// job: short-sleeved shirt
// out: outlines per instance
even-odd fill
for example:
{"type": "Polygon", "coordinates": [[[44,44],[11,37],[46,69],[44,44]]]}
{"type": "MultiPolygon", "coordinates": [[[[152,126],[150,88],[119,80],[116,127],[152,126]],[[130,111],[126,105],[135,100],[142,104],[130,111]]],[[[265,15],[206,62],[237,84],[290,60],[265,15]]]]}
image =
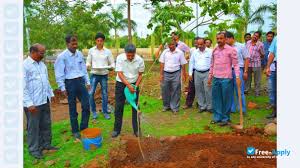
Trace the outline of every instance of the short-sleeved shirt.
{"type": "Polygon", "coordinates": [[[274,61],[277,61],[277,35],[273,40],[269,48],[269,52],[273,53],[274,55],[274,61]]]}
{"type": "Polygon", "coordinates": [[[257,43],[253,45],[251,40],[249,40],[246,45],[247,48],[250,56],[249,67],[261,67],[261,53],[264,54],[264,47],[262,42],[258,41],[257,42],[257,43]]]}
{"type": "Polygon", "coordinates": [[[159,61],[160,63],[164,63],[164,71],[167,72],[174,72],[180,70],[181,66],[182,65],[187,64],[187,60],[185,59],[184,54],[180,49],[176,48],[173,52],[169,49],[165,49],[161,55],[159,61]]]}
{"type": "MultiPolygon", "coordinates": [[[[123,72],[124,75],[126,80],[130,83],[134,83],[137,81],[139,73],[142,72],[144,72],[145,68],[144,60],[138,55],[136,54],[133,60],[131,61],[128,60],[126,54],[124,53],[117,56],[116,61],[116,66],[115,71],[118,72],[123,72]]],[[[122,82],[118,75],[117,74],[116,79],[118,82],[122,82]]]]}
{"type": "Polygon", "coordinates": [[[102,75],[106,75],[110,72],[106,69],[100,67],[109,67],[114,68],[115,66],[114,59],[110,50],[106,48],[104,48],[101,50],[99,50],[96,46],[92,48],[89,51],[86,63],[87,66],[91,66],[91,74],[102,75]]]}

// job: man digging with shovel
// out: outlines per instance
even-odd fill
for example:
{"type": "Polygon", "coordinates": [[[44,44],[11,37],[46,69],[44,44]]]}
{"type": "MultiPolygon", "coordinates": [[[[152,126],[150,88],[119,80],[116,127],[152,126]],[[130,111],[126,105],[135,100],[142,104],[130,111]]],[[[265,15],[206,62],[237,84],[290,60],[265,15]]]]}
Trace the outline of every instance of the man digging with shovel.
{"type": "MultiPolygon", "coordinates": [[[[136,92],[136,101],[138,100],[139,90],[139,86],[142,80],[142,75],[145,69],[144,60],[140,56],[136,54],[136,47],[132,44],[128,44],[125,48],[125,53],[118,55],[116,61],[116,67],[115,71],[117,72],[116,82],[115,97],[115,117],[114,130],[112,134],[112,138],[118,137],[121,131],[125,100],[126,99],[124,91],[126,87],[132,94],[136,92]]],[[[137,111],[133,106],[132,111],[132,123],[134,134],[137,138],[138,136],[137,112],[137,111]]]]}

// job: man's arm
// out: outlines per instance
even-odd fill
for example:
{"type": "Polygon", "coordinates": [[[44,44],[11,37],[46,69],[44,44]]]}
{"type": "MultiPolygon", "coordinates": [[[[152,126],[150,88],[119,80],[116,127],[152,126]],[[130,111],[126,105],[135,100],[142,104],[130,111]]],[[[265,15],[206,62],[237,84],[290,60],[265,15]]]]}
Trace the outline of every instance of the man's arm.
{"type": "Polygon", "coordinates": [[[56,60],[54,65],[55,75],[56,81],[60,90],[63,91],[67,90],[65,88],[65,74],[64,69],[65,71],[65,65],[63,55],[59,55],[56,60]]]}
{"type": "Polygon", "coordinates": [[[92,59],[91,48],[88,53],[88,55],[86,61],[86,66],[88,70],[90,70],[92,65],[92,59]]]}
{"type": "Polygon", "coordinates": [[[28,107],[33,106],[33,102],[31,98],[29,92],[30,94],[28,83],[29,76],[28,75],[25,67],[23,67],[23,98],[24,96],[23,101],[23,103],[24,107],[28,107]]]}
{"type": "Polygon", "coordinates": [[[52,97],[50,98],[54,97],[54,95],[53,90],[49,81],[48,71],[46,65],[44,65],[45,70],[48,84],[48,94],[52,97]]]}
{"type": "Polygon", "coordinates": [[[82,60],[80,67],[81,66],[82,73],[83,72],[86,85],[88,85],[89,87],[90,83],[89,76],[87,71],[87,67],[84,61],[84,60],[83,56],[81,52],[79,52],[80,54],[80,56],[82,60]]]}
{"type": "Polygon", "coordinates": [[[111,66],[112,69],[115,68],[115,63],[114,58],[111,51],[109,51],[108,61],[110,66],[111,66]]]}
{"type": "Polygon", "coordinates": [[[143,72],[139,72],[137,81],[136,82],[136,86],[139,87],[142,81],[142,76],[143,72]]]}
{"type": "Polygon", "coordinates": [[[189,71],[188,72],[191,79],[192,73],[193,75],[193,71],[195,64],[194,56],[195,57],[194,55],[196,54],[192,54],[190,59],[189,62],[189,71]]]}

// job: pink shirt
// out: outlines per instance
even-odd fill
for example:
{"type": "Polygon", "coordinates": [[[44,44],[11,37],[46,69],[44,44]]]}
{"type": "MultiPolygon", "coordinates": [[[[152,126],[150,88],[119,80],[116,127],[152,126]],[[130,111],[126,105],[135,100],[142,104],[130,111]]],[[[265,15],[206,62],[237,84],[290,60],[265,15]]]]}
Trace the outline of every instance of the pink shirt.
{"type": "Polygon", "coordinates": [[[246,45],[246,46],[248,50],[248,52],[250,56],[249,67],[261,67],[261,53],[264,54],[264,46],[262,42],[258,41],[257,42],[257,43],[253,45],[251,40],[249,40],[246,45]]]}
{"type": "Polygon", "coordinates": [[[232,67],[233,65],[236,77],[239,77],[240,70],[239,69],[237,53],[236,49],[226,44],[225,45],[223,49],[222,49],[217,46],[214,50],[212,56],[212,57],[209,74],[209,79],[212,79],[212,77],[221,78],[232,78],[232,67]]]}

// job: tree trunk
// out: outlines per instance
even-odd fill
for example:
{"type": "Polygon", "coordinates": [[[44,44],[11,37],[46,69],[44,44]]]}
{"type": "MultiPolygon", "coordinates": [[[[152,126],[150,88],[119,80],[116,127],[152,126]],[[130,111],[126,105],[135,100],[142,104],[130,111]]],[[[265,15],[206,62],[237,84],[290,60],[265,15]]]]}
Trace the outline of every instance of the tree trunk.
{"type": "Polygon", "coordinates": [[[127,15],[128,21],[128,43],[132,43],[131,26],[131,19],[130,12],[131,10],[130,9],[131,5],[130,0],[127,0],[127,9],[128,17],[127,15]]]}
{"type": "Polygon", "coordinates": [[[114,33],[115,37],[114,35],[115,41],[114,39],[115,43],[115,47],[117,51],[117,56],[119,52],[119,49],[117,45],[117,30],[118,29],[114,28],[114,33]]]}

